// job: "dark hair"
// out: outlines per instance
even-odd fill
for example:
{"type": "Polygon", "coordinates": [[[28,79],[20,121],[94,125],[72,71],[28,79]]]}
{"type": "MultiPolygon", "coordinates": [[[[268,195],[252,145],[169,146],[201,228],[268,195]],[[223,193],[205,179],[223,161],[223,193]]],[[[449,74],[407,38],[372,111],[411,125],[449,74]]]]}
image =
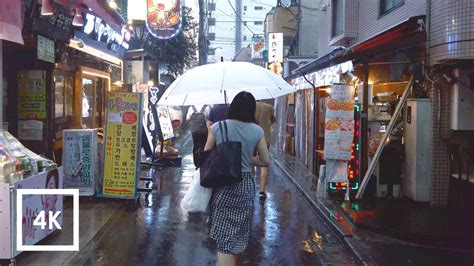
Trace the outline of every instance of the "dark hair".
{"type": "Polygon", "coordinates": [[[45,186],[47,189],[48,184],[52,177],[53,179],[54,177],[55,184],[55,188],[58,188],[59,186],[59,173],[57,169],[53,169],[47,173],[47,176],[45,186]]]}
{"type": "Polygon", "coordinates": [[[254,97],[251,93],[245,91],[241,91],[243,92],[238,93],[235,97],[230,105],[228,112],[228,119],[233,119],[238,120],[244,122],[251,122],[256,123],[255,115],[256,109],[256,101],[254,97]]]}

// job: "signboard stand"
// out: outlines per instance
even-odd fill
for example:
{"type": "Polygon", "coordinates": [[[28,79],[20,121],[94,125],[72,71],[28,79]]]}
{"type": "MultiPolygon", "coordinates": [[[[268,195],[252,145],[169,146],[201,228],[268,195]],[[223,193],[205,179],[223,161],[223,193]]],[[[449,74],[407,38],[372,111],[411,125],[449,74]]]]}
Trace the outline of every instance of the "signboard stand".
{"type": "Polygon", "coordinates": [[[137,189],[138,178],[140,170],[140,162],[142,119],[142,111],[143,99],[141,93],[116,92],[110,92],[106,104],[106,124],[104,150],[104,161],[103,178],[101,184],[99,184],[100,196],[112,198],[131,199],[137,199],[138,196],[137,189]]]}

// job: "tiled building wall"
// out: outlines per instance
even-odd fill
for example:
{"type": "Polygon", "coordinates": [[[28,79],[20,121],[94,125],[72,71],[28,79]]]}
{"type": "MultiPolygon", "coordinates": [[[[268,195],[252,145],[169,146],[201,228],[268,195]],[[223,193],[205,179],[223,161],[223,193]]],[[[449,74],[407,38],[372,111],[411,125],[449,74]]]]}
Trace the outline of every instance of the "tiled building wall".
{"type": "Polygon", "coordinates": [[[367,39],[377,34],[398,24],[411,17],[418,16],[426,14],[426,0],[405,0],[403,5],[381,16],[379,14],[381,0],[359,0],[359,33],[357,39],[353,40],[352,43],[357,43],[367,39]]]}
{"type": "Polygon", "coordinates": [[[443,60],[462,59],[474,59],[474,1],[470,0],[433,0],[431,8],[432,20],[430,38],[430,64],[436,64],[443,60]]]}
{"type": "Polygon", "coordinates": [[[432,163],[430,189],[430,202],[432,206],[446,206],[448,202],[449,179],[450,167],[449,163],[448,146],[447,142],[450,137],[450,108],[451,98],[450,91],[451,89],[443,78],[433,85],[430,95],[432,99],[432,136],[431,140],[432,148],[432,163]]]}

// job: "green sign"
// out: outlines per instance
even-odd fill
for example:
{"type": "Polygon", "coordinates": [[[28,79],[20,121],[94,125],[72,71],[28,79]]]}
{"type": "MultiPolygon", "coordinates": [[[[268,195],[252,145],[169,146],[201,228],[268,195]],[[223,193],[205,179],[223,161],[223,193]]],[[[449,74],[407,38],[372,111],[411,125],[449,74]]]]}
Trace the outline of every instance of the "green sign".
{"type": "Polygon", "coordinates": [[[37,56],[39,60],[42,60],[47,61],[53,63],[55,62],[54,45],[54,41],[51,40],[42,36],[38,35],[37,46],[37,56]]]}
{"type": "Polygon", "coordinates": [[[18,119],[46,119],[46,72],[39,70],[31,70],[29,71],[20,71],[18,75],[18,119]]]}

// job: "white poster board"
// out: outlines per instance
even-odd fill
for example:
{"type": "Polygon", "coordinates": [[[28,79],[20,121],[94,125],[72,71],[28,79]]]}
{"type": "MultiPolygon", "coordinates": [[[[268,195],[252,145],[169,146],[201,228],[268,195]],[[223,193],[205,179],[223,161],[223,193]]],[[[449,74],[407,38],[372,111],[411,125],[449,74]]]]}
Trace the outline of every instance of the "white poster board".
{"type": "Polygon", "coordinates": [[[351,151],[354,135],[354,86],[343,84],[333,84],[331,88],[330,98],[326,102],[325,132],[324,157],[326,159],[349,161],[351,157],[351,151]]]}
{"type": "Polygon", "coordinates": [[[98,171],[98,144],[97,129],[71,129],[63,131],[63,139],[64,143],[63,154],[64,180],[64,188],[78,188],[80,196],[90,196],[95,194],[98,171]]]}

